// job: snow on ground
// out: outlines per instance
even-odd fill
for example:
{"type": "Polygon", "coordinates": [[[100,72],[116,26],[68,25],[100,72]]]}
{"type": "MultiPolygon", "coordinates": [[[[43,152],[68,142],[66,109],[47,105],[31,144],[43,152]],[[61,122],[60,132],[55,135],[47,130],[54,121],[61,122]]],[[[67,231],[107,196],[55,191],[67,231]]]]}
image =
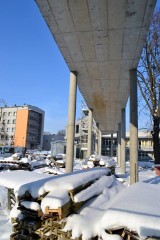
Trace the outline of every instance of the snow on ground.
{"type": "Polygon", "coordinates": [[[1,186],[0,187],[0,204],[1,202],[0,209],[0,239],[3,240],[8,240],[10,239],[10,235],[12,232],[12,225],[10,221],[10,214],[9,210],[5,210],[7,209],[6,203],[7,205],[7,192],[6,188],[5,188],[1,186]]]}
{"type": "MultiPolygon", "coordinates": [[[[119,167],[116,168],[116,174],[119,179],[126,182],[123,185],[112,176],[108,180],[104,181],[105,176],[103,177],[99,176],[99,183],[95,183],[95,187],[93,188],[94,184],[87,191],[85,190],[75,196],[75,203],[100,193],[99,197],[93,197],[86,206],[81,209],[78,214],[70,216],[64,229],[72,229],[72,237],[77,237],[82,234],[84,240],[96,235],[100,236],[105,240],[120,240],[121,238],[117,235],[110,235],[105,232],[105,228],[114,226],[112,224],[122,225],[127,223],[129,228],[138,232],[142,238],[145,238],[146,234],[154,233],[156,235],[160,236],[160,231],[156,229],[160,224],[160,208],[159,204],[160,200],[156,193],[160,189],[160,178],[155,176],[151,166],[146,166],[143,162],[143,166],[139,166],[139,179],[140,183],[133,185],[128,188],[129,184],[129,163],[127,163],[126,170],[126,174],[121,174],[119,167]],[[141,218],[137,218],[136,211],[140,214],[141,218]],[[133,218],[131,220],[127,214],[130,210],[131,214],[129,216],[133,218]],[[147,200],[143,198],[147,195],[147,200]],[[126,215],[123,215],[125,210],[126,210],[126,215]],[[151,219],[154,224],[150,223],[151,219]],[[136,219],[132,217],[136,215],[136,219]],[[143,225],[143,229],[139,227],[143,225]],[[142,183],[143,180],[146,183],[142,183]]],[[[15,192],[19,195],[23,194],[27,188],[34,197],[40,195],[45,191],[50,191],[48,197],[43,201],[42,208],[49,204],[53,207],[50,201],[50,196],[58,196],[61,201],[53,203],[58,205],[57,206],[67,201],[66,189],[70,189],[75,187],[79,184],[88,181],[89,179],[93,179],[91,173],[96,169],[90,170],[90,177],[86,177],[82,174],[80,180],[77,176],[80,168],[83,169],[84,161],[76,161],[74,166],[75,172],[73,176],[67,177],[70,179],[69,183],[64,184],[64,180],[56,186],[64,185],[65,187],[61,191],[57,191],[53,182],[58,183],[58,179],[61,176],[52,176],[43,173],[46,172],[56,172],[56,174],[64,174],[64,169],[51,168],[52,170],[48,167],[37,169],[32,173],[32,178],[30,172],[18,171],[16,175],[11,172],[10,178],[8,172],[2,173],[0,175],[0,183],[7,187],[15,188],[15,192]],[[36,187],[38,191],[31,184],[32,181],[37,182],[36,187]],[[23,187],[20,186],[23,181],[23,187]],[[1,176],[6,176],[5,178],[1,176]]],[[[6,189],[0,186],[0,237],[1,240],[9,240],[12,229],[12,226],[9,219],[9,212],[6,208],[6,189]]],[[[41,207],[31,202],[22,202],[26,207],[35,209],[41,207]]]]}

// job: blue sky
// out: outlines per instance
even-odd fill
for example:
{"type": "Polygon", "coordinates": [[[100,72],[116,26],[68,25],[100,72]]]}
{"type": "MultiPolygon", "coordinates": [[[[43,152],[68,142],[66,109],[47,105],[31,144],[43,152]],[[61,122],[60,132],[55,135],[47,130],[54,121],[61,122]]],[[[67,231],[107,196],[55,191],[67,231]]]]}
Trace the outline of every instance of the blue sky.
{"type": "MultiPolygon", "coordinates": [[[[67,122],[68,100],[69,78],[69,71],[48,29],[48,28],[41,15],[34,0],[1,0],[0,17],[0,78],[0,99],[4,99],[7,103],[7,105],[11,106],[15,104],[20,105],[25,103],[37,106],[45,111],[45,130],[55,133],[60,129],[64,129],[67,122]]],[[[78,92],[78,99],[77,114],[80,115],[80,95],[78,92]]]]}
{"type": "MultiPolygon", "coordinates": [[[[25,103],[37,106],[45,111],[45,131],[49,131],[55,133],[59,130],[65,128],[67,122],[68,102],[69,80],[69,70],[63,59],[41,14],[34,0],[1,0],[0,17],[0,95],[0,99],[4,99],[9,107],[15,104],[20,105],[25,103]]],[[[77,116],[81,116],[81,96],[78,91],[77,106],[77,116]]],[[[160,0],[158,0],[158,5],[160,5],[160,0]]]]}

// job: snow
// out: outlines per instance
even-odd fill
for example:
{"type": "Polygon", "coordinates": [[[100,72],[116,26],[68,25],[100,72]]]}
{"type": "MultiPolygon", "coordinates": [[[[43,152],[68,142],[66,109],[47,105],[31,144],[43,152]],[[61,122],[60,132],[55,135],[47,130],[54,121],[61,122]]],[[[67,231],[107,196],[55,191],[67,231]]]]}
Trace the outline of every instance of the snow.
{"type": "Polygon", "coordinates": [[[10,220],[12,218],[19,219],[23,219],[25,217],[20,210],[16,209],[18,208],[18,204],[16,202],[16,204],[12,209],[10,213],[10,220]]]}
{"type": "Polygon", "coordinates": [[[0,210],[0,239],[3,240],[9,240],[10,238],[10,236],[12,232],[12,225],[10,221],[10,215],[9,211],[5,210],[0,210]]]}
{"type": "Polygon", "coordinates": [[[63,206],[65,203],[69,202],[70,199],[69,198],[68,192],[65,190],[67,189],[59,188],[57,189],[56,189],[47,194],[43,199],[41,203],[41,207],[44,214],[45,212],[45,208],[48,207],[50,208],[48,209],[58,209],[58,208],[63,206]]]}
{"type": "Polygon", "coordinates": [[[160,197],[159,193],[160,189],[159,185],[148,184],[140,182],[142,183],[137,183],[132,185],[128,188],[127,188],[115,197],[101,219],[100,223],[103,229],[109,229],[126,226],[130,230],[135,231],[139,234],[142,239],[144,239],[148,236],[160,236],[160,197]]]}
{"type": "Polygon", "coordinates": [[[109,239],[107,240],[114,239],[112,240],[121,239],[119,236],[112,236],[106,233],[105,232],[105,231],[99,224],[100,221],[105,209],[106,209],[110,201],[109,200],[115,197],[118,193],[118,192],[123,190],[124,188],[119,182],[119,181],[114,178],[114,176],[110,177],[108,177],[110,183],[112,182],[111,186],[110,184],[104,188],[103,193],[93,199],[90,200],[90,203],[83,207],[79,214],[75,214],[68,218],[64,229],[65,231],[70,230],[72,230],[72,237],[73,239],[78,237],[82,234],[82,239],[85,240],[89,239],[92,237],[97,236],[97,235],[102,237],[102,233],[105,240],[109,239]],[[113,179],[114,179],[113,183],[112,181],[113,179]]]}
{"type": "Polygon", "coordinates": [[[49,178],[53,178],[51,176],[43,174],[39,174],[34,172],[32,172],[21,170],[15,170],[17,171],[12,171],[2,172],[0,175],[0,185],[1,185],[8,188],[13,189],[19,188],[22,184],[24,185],[28,183],[32,184],[35,181],[45,180],[46,178],[46,182],[49,178]]]}
{"type": "Polygon", "coordinates": [[[74,196],[74,202],[79,202],[84,201],[94,196],[98,195],[103,192],[104,188],[106,187],[110,187],[114,180],[115,179],[113,175],[109,177],[107,176],[103,176],[97,181],[85,190],[82,191],[74,196]]]}
{"type": "Polygon", "coordinates": [[[10,188],[14,188],[14,192],[17,197],[20,196],[24,195],[26,191],[27,192],[30,193],[33,198],[36,198],[41,196],[47,192],[50,192],[57,188],[63,186],[67,190],[73,189],[80,185],[81,185],[107,174],[109,170],[105,168],[98,168],[94,169],[94,172],[93,169],[84,171],[76,171],[70,174],[64,174],[60,176],[51,176],[51,177],[44,174],[40,174],[32,172],[20,171],[22,176],[23,177],[17,179],[17,175],[16,171],[12,171],[10,176],[9,172],[7,173],[3,173],[3,178],[0,174],[0,184],[6,187],[10,188]]]}
{"type": "Polygon", "coordinates": [[[0,173],[0,201],[0,240],[9,240],[12,230],[12,226],[10,222],[10,217],[16,217],[21,219],[25,216],[17,209],[17,204],[10,212],[6,210],[6,204],[7,200],[6,195],[6,188],[13,188],[17,197],[22,195],[27,191],[35,198],[44,194],[48,193],[43,199],[40,205],[35,202],[24,201],[20,203],[26,208],[31,209],[36,211],[41,209],[44,213],[46,207],[53,209],[55,209],[62,206],[69,201],[68,191],[86,183],[89,181],[93,181],[92,185],[74,196],[74,202],[88,201],[77,213],[65,219],[67,222],[64,231],[72,230],[72,238],[79,237],[81,234],[83,240],[87,240],[92,237],[97,236],[105,240],[117,240],[124,239],[119,236],[106,233],[106,229],[123,227],[124,225],[130,230],[137,231],[137,232],[143,240],[148,236],[160,236],[160,193],[160,177],[155,176],[151,166],[143,165],[139,166],[139,181],[141,182],[129,186],[129,163],[127,163],[126,174],[121,174],[120,169],[116,166],[116,174],[119,178],[119,180],[114,177],[114,175],[109,176],[105,176],[109,170],[105,168],[95,168],[80,171],[78,169],[83,167],[84,162],[78,160],[75,164],[76,171],[70,174],[65,174],[64,170],[55,168],[44,168],[29,172],[21,170],[15,171],[8,171],[0,173]],[[44,173],[45,171],[52,172],[56,172],[58,176],[52,176],[44,173]],[[122,185],[120,181],[125,181],[126,182],[122,185]]]}
{"type": "Polygon", "coordinates": [[[49,192],[55,189],[56,188],[63,186],[66,190],[71,190],[81,185],[82,185],[99,178],[104,175],[107,175],[109,172],[109,170],[105,168],[93,168],[95,169],[91,169],[82,171],[76,171],[72,173],[68,174],[61,175],[60,177],[55,177],[54,179],[47,182],[46,181],[45,188],[46,192],[49,192]]]}
{"type": "Polygon", "coordinates": [[[20,205],[21,203],[21,206],[23,206],[28,209],[30,209],[36,211],[37,211],[41,209],[40,205],[36,202],[31,201],[33,202],[29,201],[21,201],[20,205]]]}

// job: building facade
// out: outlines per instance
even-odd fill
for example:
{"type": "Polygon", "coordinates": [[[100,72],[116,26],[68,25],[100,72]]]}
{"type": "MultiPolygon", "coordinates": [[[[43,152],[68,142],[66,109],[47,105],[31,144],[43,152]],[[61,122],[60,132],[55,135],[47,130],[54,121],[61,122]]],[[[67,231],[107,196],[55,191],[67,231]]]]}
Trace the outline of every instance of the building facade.
{"type": "Polygon", "coordinates": [[[29,105],[17,106],[16,105],[12,107],[1,107],[0,110],[0,145],[11,145],[17,147],[21,147],[29,149],[42,149],[43,140],[44,122],[44,111],[40,109],[37,107],[29,105]]]}
{"type": "MultiPolygon", "coordinates": [[[[88,115],[86,111],[82,118],[77,121],[76,120],[75,133],[76,157],[81,158],[85,158],[86,156],[88,144],[88,115]]],[[[139,130],[138,133],[138,159],[141,160],[148,160],[153,159],[153,142],[151,133],[152,132],[139,130]]],[[[113,133],[113,139],[112,139],[110,134],[108,135],[102,135],[101,144],[101,155],[106,156],[117,156],[117,133],[113,133]],[[111,148],[112,150],[113,148],[113,153],[111,153],[111,148]],[[112,144],[112,148],[111,147],[112,144]]],[[[92,132],[92,152],[93,154],[97,152],[96,149],[98,130],[96,126],[95,122],[93,119],[92,132]]],[[[130,133],[128,130],[126,133],[126,160],[129,160],[130,137],[130,133]]]]}
{"type": "Polygon", "coordinates": [[[51,149],[51,143],[57,141],[64,141],[64,136],[63,135],[51,134],[44,134],[43,137],[43,150],[50,151],[51,149]]]}
{"type": "MultiPolygon", "coordinates": [[[[153,159],[153,142],[151,132],[147,131],[138,131],[138,159],[141,160],[146,160],[153,159]]],[[[113,145],[113,156],[116,156],[117,154],[117,134],[113,134],[113,142],[111,143],[111,135],[103,135],[102,138],[102,155],[107,156],[111,156],[111,144],[114,144],[113,145]]],[[[128,130],[126,133],[126,160],[129,160],[129,156],[130,140],[130,133],[128,130]]]]}
{"type": "MultiPolygon", "coordinates": [[[[88,109],[82,109],[83,115],[82,113],[82,118],[76,121],[75,132],[75,137],[76,153],[76,157],[78,158],[82,158],[82,159],[86,157],[87,156],[88,140],[88,109]]],[[[97,137],[97,129],[96,124],[93,118],[92,125],[92,139],[91,148],[93,153],[95,152],[97,137]]]]}

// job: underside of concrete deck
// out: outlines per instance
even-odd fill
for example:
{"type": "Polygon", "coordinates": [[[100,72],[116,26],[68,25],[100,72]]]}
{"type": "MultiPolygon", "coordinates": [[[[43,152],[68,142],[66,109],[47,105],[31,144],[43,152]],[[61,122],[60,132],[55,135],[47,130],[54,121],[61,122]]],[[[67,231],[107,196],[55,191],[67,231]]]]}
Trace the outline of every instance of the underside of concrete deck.
{"type": "Polygon", "coordinates": [[[35,0],[54,38],[70,70],[77,72],[77,76],[78,86],[89,108],[93,109],[93,116],[103,133],[107,133],[116,132],[121,118],[121,109],[125,108],[129,95],[129,70],[137,68],[143,46],[155,5],[157,0],[35,0]]]}

